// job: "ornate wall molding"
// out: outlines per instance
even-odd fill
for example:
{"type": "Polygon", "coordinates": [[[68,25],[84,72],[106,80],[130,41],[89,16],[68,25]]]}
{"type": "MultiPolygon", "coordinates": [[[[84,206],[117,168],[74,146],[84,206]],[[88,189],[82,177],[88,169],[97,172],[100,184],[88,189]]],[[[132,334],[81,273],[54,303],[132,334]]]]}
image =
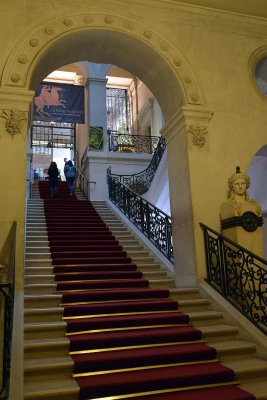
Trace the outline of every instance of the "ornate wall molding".
{"type": "Polygon", "coordinates": [[[27,120],[27,113],[25,112],[12,109],[13,110],[0,110],[0,116],[4,121],[4,126],[6,133],[10,135],[13,139],[14,136],[22,134],[23,132],[22,127],[23,129],[23,121],[27,120]]]}
{"type": "Polygon", "coordinates": [[[257,63],[265,57],[267,57],[267,45],[257,48],[250,56],[248,62],[248,71],[250,79],[251,82],[256,92],[260,95],[261,99],[265,102],[267,101],[267,98],[260,89],[256,82],[256,76],[255,74],[257,63]]]}
{"type": "Polygon", "coordinates": [[[206,138],[208,131],[207,127],[198,125],[192,125],[188,128],[187,132],[191,137],[192,144],[198,148],[200,149],[206,145],[206,138]]]}
{"type": "Polygon", "coordinates": [[[209,123],[213,116],[213,112],[204,109],[200,109],[196,110],[192,106],[188,107],[182,107],[169,119],[160,133],[166,140],[167,144],[171,142],[176,135],[186,135],[188,139],[188,149],[196,148],[199,149],[208,149],[209,127],[208,129],[209,123]]]}
{"type": "Polygon", "coordinates": [[[172,45],[162,37],[146,26],[137,21],[128,19],[118,15],[109,15],[98,13],[76,13],[78,14],[60,15],[53,19],[47,20],[37,26],[21,38],[9,56],[5,65],[2,76],[1,87],[18,87],[29,88],[31,76],[35,65],[45,49],[64,35],[74,32],[94,29],[115,31],[136,38],[154,49],[166,62],[177,77],[184,96],[184,104],[194,104],[199,105],[204,104],[204,99],[193,73],[188,63],[180,52],[172,45]]]}

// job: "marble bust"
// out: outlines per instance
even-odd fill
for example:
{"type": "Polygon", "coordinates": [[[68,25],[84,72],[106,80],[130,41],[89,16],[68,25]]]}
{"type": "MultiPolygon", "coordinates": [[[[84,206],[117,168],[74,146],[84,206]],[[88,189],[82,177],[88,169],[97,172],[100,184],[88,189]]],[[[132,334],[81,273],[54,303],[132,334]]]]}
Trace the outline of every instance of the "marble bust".
{"type": "Polygon", "coordinates": [[[245,174],[241,172],[239,167],[236,167],[236,172],[229,177],[228,182],[228,191],[227,195],[230,207],[229,212],[231,208],[234,216],[240,216],[249,211],[254,213],[257,216],[261,216],[262,213],[261,208],[258,203],[254,200],[249,198],[247,190],[250,185],[250,178],[245,174]]]}
{"type": "Polygon", "coordinates": [[[254,200],[249,198],[247,190],[250,185],[250,177],[240,171],[240,167],[236,167],[236,172],[231,175],[228,180],[228,184],[227,201],[222,204],[220,210],[221,226],[222,234],[245,248],[262,257],[263,248],[262,233],[262,225],[263,221],[262,216],[262,211],[260,205],[254,200]]]}

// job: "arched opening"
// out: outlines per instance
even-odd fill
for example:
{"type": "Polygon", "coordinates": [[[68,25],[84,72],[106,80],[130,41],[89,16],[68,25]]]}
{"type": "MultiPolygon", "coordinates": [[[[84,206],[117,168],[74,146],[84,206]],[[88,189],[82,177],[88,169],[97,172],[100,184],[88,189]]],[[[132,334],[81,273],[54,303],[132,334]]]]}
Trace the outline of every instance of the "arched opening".
{"type": "Polygon", "coordinates": [[[128,71],[143,81],[153,94],[160,106],[163,115],[166,122],[185,104],[185,99],[183,89],[171,65],[152,47],[141,40],[127,34],[110,30],[96,29],[87,29],[68,33],[52,41],[49,45],[45,46],[34,62],[28,74],[28,84],[30,89],[34,89],[49,73],[65,64],[73,63],[80,64],[79,61],[87,60],[92,62],[116,65],[128,71]]]}
{"type": "Polygon", "coordinates": [[[88,30],[70,33],[52,42],[49,46],[45,47],[34,64],[30,72],[29,81],[29,88],[33,89],[51,72],[63,65],[73,63],[79,61],[89,60],[96,63],[103,63],[116,65],[130,72],[134,75],[139,77],[148,87],[157,99],[160,105],[166,121],[174,114],[184,102],[182,91],[176,76],[164,59],[151,47],[133,37],[118,32],[103,30],[88,30]]]}

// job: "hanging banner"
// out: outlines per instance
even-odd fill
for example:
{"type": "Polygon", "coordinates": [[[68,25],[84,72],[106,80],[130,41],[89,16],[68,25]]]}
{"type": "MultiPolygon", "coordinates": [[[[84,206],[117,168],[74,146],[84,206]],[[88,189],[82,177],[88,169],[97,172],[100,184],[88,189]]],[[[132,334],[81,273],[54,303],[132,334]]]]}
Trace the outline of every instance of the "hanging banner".
{"type": "Polygon", "coordinates": [[[84,124],[84,87],[76,85],[58,83],[42,82],[37,88],[35,93],[34,110],[34,120],[48,121],[84,124]]]}

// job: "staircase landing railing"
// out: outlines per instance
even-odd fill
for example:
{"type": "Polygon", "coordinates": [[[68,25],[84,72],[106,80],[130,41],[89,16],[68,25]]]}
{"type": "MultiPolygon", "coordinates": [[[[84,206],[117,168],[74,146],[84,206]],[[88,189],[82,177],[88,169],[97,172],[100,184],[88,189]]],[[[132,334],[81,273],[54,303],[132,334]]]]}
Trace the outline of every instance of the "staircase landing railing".
{"type": "Polygon", "coordinates": [[[148,153],[153,154],[157,147],[159,140],[159,136],[148,136],[129,134],[121,134],[114,131],[108,131],[108,135],[109,149],[110,152],[119,152],[142,153],[148,153]]]}
{"type": "Polygon", "coordinates": [[[131,189],[137,194],[141,195],[148,191],[149,188],[156,172],[159,164],[165,151],[166,145],[164,138],[160,137],[158,143],[157,147],[154,153],[150,163],[148,167],[144,170],[138,173],[134,174],[123,175],[115,174],[110,174],[118,179],[122,184],[127,186],[131,189]]]}
{"type": "Polygon", "coordinates": [[[172,225],[170,216],[166,214],[156,207],[138,195],[128,187],[124,185],[115,177],[110,174],[110,169],[109,167],[108,174],[109,198],[129,219],[153,244],[172,264],[173,262],[172,225]]]}
{"type": "Polygon", "coordinates": [[[207,276],[206,281],[218,292],[226,299],[260,330],[267,336],[267,261],[263,259],[205,225],[201,223],[200,225],[203,231],[204,235],[206,258],[207,276]]]}

